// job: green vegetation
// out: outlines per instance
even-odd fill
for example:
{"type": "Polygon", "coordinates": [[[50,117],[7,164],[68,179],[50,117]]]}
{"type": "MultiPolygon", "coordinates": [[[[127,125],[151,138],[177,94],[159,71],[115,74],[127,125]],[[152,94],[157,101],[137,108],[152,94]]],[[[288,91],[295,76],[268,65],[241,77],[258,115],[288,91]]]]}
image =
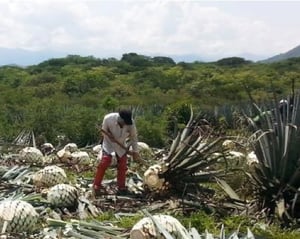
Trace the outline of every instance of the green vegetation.
{"type": "Polygon", "coordinates": [[[57,143],[57,135],[65,135],[71,141],[81,146],[95,143],[100,139],[95,125],[100,124],[105,113],[124,107],[130,107],[134,108],[141,139],[153,147],[163,147],[169,136],[174,134],[173,130],[179,125],[187,122],[182,122],[185,118],[183,105],[192,104],[196,112],[201,110],[206,118],[216,126],[232,128],[233,124],[226,113],[226,107],[233,107],[242,108],[249,99],[247,92],[248,90],[256,100],[261,102],[269,99],[274,88],[277,94],[285,96],[290,93],[292,79],[295,80],[295,88],[299,87],[299,79],[300,60],[296,58],[279,63],[267,64],[253,63],[240,58],[229,58],[210,63],[176,63],[168,57],[149,57],[132,53],[127,53],[119,60],[113,58],[105,59],[99,59],[92,57],[82,57],[75,55],[70,55],[64,58],[51,59],[42,63],[24,68],[15,66],[4,66],[0,67],[0,133],[1,139],[10,142],[24,129],[33,131],[38,140],[57,143]]]}
{"type": "MultiPolygon", "coordinates": [[[[253,223],[248,217],[242,216],[233,216],[227,217],[220,221],[220,219],[215,217],[214,215],[210,215],[200,211],[192,214],[187,217],[186,215],[178,214],[177,213],[176,218],[182,223],[184,227],[189,228],[193,227],[197,229],[197,231],[202,232],[206,230],[215,235],[219,235],[222,224],[224,225],[226,234],[230,234],[238,229],[241,234],[245,234],[248,228],[255,234],[255,238],[268,239],[298,239],[300,236],[300,232],[298,231],[286,229],[281,229],[279,225],[268,225],[262,222],[257,222],[253,223]]],[[[145,216],[141,213],[139,214],[134,214],[131,216],[122,216],[118,221],[117,226],[123,228],[130,230],[137,222],[145,216]]],[[[106,212],[97,218],[98,221],[103,222],[107,221],[111,222],[116,220],[114,212],[106,212]]]]}

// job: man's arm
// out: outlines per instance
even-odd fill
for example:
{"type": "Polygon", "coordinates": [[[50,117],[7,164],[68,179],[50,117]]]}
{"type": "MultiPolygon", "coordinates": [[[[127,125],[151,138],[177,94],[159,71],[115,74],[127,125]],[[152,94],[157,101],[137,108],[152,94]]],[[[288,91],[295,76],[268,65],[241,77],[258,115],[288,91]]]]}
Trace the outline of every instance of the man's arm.
{"type": "Polygon", "coordinates": [[[102,126],[101,128],[101,132],[103,136],[103,137],[107,139],[107,138],[111,141],[115,141],[110,128],[111,128],[110,119],[105,116],[103,120],[102,126]]]}
{"type": "Polygon", "coordinates": [[[134,152],[138,152],[138,143],[137,130],[135,124],[133,124],[130,128],[129,135],[130,141],[132,148],[132,149],[134,152]]]}
{"type": "Polygon", "coordinates": [[[129,135],[130,139],[132,148],[131,156],[132,155],[133,160],[138,161],[136,162],[142,163],[142,161],[139,154],[138,149],[138,143],[137,130],[135,124],[133,124],[130,128],[130,137],[129,135]]]}
{"type": "Polygon", "coordinates": [[[107,121],[106,117],[104,117],[101,128],[103,130],[106,132],[110,131],[109,130],[108,119],[107,121]]]}

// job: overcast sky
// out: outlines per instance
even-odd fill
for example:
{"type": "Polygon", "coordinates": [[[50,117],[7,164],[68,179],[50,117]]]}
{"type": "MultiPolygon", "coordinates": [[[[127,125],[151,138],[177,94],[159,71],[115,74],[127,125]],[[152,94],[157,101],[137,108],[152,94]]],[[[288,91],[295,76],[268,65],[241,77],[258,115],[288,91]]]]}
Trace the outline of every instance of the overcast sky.
{"type": "Polygon", "coordinates": [[[243,55],[247,57],[258,58],[270,57],[289,50],[300,45],[300,1],[193,1],[183,0],[179,1],[157,0],[67,0],[0,0],[0,48],[19,49],[36,52],[47,52],[58,55],[75,54],[86,56],[91,55],[101,58],[115,57],[119,58],[125,53],[133,52],[150,56],[198,55],[205,59],[216,60],[224,57],[239,56],[243,55]]]}

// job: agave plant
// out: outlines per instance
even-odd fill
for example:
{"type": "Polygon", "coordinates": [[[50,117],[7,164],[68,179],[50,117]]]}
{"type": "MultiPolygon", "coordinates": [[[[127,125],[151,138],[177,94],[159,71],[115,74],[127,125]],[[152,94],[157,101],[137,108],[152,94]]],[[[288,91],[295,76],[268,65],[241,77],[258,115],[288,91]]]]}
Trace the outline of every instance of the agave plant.
{"type": "MultiPolygon", "coordinates": [[[[149,187],[151,191],[155,191],[160,192],[171,188],[176,191],[182,193],[190,184],[191,188],[196,189],[199,183],[213,181],[216,176],[224,175],[225,170],[216,166],[226,158],[226,151],[223,151],[222,146],[223,138],[214,139],[208,134],[202,134],[203,124],[203,120],[199,117],[194,117],[192,109],[191,112],[190,120],[182,131],[178,133],[177,137],[173,141],[170,147],[169,153],[162,163],[150,167],[144,174],[144,179],[145,185],[149,187]]],[[[205,127],[208,126],[206,121],[205,127]]],[[[209,132],[206,129],[205,132],[209,132]]]]}
{"type": "Polygon", "coordinates": [[[272,110],[264,111],[254,104],[258,112],[259,118],[259,122],[255,122],[250,117],[249,119],[255,132],[251,140],[258,162],[253,165],[249,175],[253,182],[253,186],[255,190],[254,194],[259,210],[265,210],[269,216],[276,214],[283,219],[290,219],[300,216],[299,211],[300,202],[299,198],[300,178],[300,128],[299,130],[300,120],[299,94],[284,102],[284,106],[274,103],[272,110]]]}

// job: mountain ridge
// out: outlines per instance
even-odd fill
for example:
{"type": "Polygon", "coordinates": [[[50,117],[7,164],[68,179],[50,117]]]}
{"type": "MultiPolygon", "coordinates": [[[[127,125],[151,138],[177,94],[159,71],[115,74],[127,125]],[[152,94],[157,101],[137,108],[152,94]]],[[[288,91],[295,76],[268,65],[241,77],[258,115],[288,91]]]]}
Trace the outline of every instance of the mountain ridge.
{"type": "Polygon", "coordinates": [[[279,54],[274,56],[261,61],[259,62],[266,63],[271,63],[280,61],[290,59],[288,58],[293,58],[300,57],[300,45],[299,45],[284,53],[279,54]]]}
{"type": "MultiPolygon", "coordinates": [[[[38,64],[44,61],[54,58],[66,57],[68,55],[77,55],[77,54],[61,52],[49,51],[31,51],[22,49],[14,48],[6,48],[0,47],[0,66],[7,65],[15,65],[24,67],[38,64]]],[[[300,45],[286,52],[267,58],[263,60],[258,60],[264,57],[248,53],[241,54],[234,56],[221,57],[213,56],[201,56],[196,54],[168,55],[176,62],[193,62],[197,61],[202,62],[213,62],[217,61],[221,59],[233,57],[239,57],[255,62],[266,63],[270,63],[284,60],[295,57],[300,57],[300,45]]],[[[97,58],[106,58],[104,57],[94,56],[97,58]]]]}

